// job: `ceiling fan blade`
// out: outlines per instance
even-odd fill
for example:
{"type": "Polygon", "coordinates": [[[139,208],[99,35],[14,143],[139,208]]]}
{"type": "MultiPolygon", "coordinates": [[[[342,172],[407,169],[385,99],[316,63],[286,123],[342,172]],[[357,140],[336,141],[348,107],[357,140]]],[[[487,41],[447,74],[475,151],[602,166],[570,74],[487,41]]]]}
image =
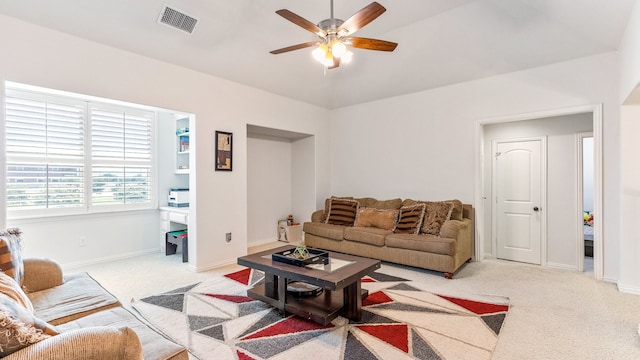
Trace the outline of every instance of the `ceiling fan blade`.
{"type": "Polygon", "coordinates": [[[374,20],[387,10],[387,9],[375,1],[360,10],[355,14],[344,22],[341,26],[338,27],[337,32],[339,35],[343,31],[347,31],[347,35],[352,34],[374,20]]]}
{"type": "Polygon", "coordinates": [[[324,31],[315,24],[290,11],[285,9],[280,10],[276,11],[277,14],[297,25],[319,36],[324,37],[328,34],[324,31]]]}
{"type": "Polygon", "coordinates": [[[313,46],[318,43],[316,42],[305,42],[307,43],[303,43],[294,45],[279,49],[270,51],[271,54],[278,54],[282,53],[301,49],[313,46]]]}
{"type": "Polygon", "coordinates": [[[353,37],[351,38],[347,38],[345,42],[353,47],[358,48],[370,50],[385,51],[394,51],[398,44],[393,42],[382,40],[366,38],[353,37]]]}

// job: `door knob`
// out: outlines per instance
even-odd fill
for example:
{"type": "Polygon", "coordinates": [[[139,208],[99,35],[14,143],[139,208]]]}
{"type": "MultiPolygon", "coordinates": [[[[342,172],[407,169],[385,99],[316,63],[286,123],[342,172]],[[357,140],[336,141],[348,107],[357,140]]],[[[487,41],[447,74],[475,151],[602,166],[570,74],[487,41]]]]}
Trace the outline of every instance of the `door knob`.
{"type": "Polygon", "coordinates": [[[539,212],[539,208],[538,207],[534,207],[533,210],[537,212],[538,210],[539,212]]]}

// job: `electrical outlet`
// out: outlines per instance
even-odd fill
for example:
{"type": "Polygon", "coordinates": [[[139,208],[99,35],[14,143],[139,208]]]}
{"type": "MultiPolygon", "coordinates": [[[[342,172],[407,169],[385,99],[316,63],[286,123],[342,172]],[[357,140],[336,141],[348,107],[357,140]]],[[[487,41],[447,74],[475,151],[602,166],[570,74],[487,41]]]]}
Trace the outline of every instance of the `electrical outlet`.
{"type": "Polygon", "coordinates": [[[226,241],[227,243],[231,242],[232,237],[232,233],[230,232],[228,233],[226,233],[226,241]]]}
{"type": "Polygon", "coordinates": [[[87,244],[87,240],[85,236],[81,236],[79,239],[79,246],[86,246],[87,244]]]}

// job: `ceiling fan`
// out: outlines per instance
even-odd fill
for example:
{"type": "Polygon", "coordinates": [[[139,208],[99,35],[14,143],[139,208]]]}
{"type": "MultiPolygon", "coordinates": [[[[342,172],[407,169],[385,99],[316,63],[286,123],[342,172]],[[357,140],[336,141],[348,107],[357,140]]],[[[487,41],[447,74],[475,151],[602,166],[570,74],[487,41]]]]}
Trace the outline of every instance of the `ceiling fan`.
{"type": "Polygon", "coordinates": [[[351,59],[352,54],[346,46],[362,49],[393,52],[398,44],[390,41],[357,37],[352,37],[351,35],[371,22],[385,12],[386,8],[376,2],[367,5],[345,21],[335,18],[333,12],[333,0],[330,0],[330,18],[322,21],[317,25],[286,9],[276,10],[277,14],[308,31],[317,35],[319,40],[294,45],[271,51],[270,54],[278,54],[310,47],[317,46],[313,52],[314,58],[330,69],[338,67],[342,63],[348,63],[351,59]]]}

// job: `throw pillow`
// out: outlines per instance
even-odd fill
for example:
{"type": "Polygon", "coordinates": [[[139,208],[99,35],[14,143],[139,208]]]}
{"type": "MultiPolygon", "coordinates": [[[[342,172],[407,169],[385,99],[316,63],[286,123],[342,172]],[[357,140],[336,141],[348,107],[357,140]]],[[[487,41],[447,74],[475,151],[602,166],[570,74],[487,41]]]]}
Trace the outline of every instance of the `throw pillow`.
{"type": "Polygon", "coordinates": [[[14,320],[19,321],[28,326],[34,327],[37,330],[48,335],[57,335],[59,333],[56,327],[37,317],[32,313],[18,303],[14,301],[4,294],[0,294],[0,311],[3,311],[9,314],[14,320]]]}
{"type": "Polygon", "coordinates": [[[448,202],[423,202],[426,204],[426,208],[425,217],[422,225],[421,232],[427,234],[439,236],[441,225],[446,221],[450,219],[452,210],[453,208],[453,204],[448,202]]]}
{"type": "Polygon", "coordinates": [[[407,234],[418,234],[421,228],[426,209],[426,204],[422,203],[413,205],[409,206],[404,206],[400,208],[400,213],[398,222],[394,231],[394,233],[407,234]]]}
{"type": "Polygon", "coordinates": [[[463,219],[463,205],[461,201],[456,199],[452,200],[447,200],[446,202],[452,203],[453,207],[452,212],[450,218],[452,220],[458,220],[462,221],[463,219]]]}
{"type": "Polygon", "coordinates": [[[4,294],[0,294],[0,357],[3,357],[30,345],[38,342],[58,333],[54,327],[40,319],[37,318],[27,310],[4,294]]]}
{"type": "Polygon", "coordinates": [[[331,198],[329,206],[329,211],[327,215],[326,223],[329,224],[351,226],[354,224],[358,208],[358,202],[355,200],[345,199],[331,198]]]}
{"type": "Polygon", "coordinates": [[[326,222],[329,213],[331,201],[333,199],[353,199],[353,197],[343,197],[331,196],[331,197],[326,199],[325,202],[325,206],[323,214],[323,221],[326,222]]]}
{"type": "Polygon", "coordinates": [[[0,293],[4,294],[14,301],[22,306],[30,312],[33,313],[34,309],[32,304],[30,300],[15,280],[9,276],[1,272],[0,273],[0,293]]]}
{"type": "Polygon", "coordinates": [[[398,210],[388,209],[387,210],[370,208],[359,208],[355,222],[355,226],[362,227],[373,227],[386,230],[394,230],[398,216],[398,210]]]}
{"type": "Polygon", "coordinates": [[[30,326],[26,325],[20,321],[15,319],[8,313],[0,309],[0,356],[4,357],[30,345],[39,342],[51,336],[47,335],[30,326]]]}
{"type": "Polygon", "coordinates": [[[11,228],[0,232],[0,270],[16,280],[16,282],[22,286],[24,273],[24,266],[22,260],[21,246],[22,240],[20,236],[21,232],[18,228],[11,228]]]}

